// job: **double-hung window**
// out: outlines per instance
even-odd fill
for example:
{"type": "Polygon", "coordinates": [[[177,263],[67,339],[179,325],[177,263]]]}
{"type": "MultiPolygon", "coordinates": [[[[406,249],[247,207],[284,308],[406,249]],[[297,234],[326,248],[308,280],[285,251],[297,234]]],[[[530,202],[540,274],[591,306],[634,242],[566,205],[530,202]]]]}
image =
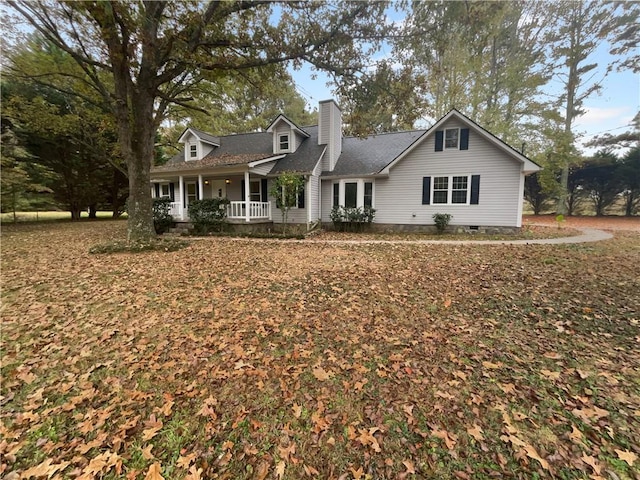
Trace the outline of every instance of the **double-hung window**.
{"type": "Polygon", "coordinates": [[[283,152],[289,150],[289,134],[283,134],[279,135],[279,151],[283,152]]]}
{"type": "Polygon", "coordinates": [[[422,205],[478,205],[480,200],[480,174],[471,175],[425,176],[422,180],[422,205]]]}
{"type": "Polygon", "coordinates": [[[191,144],[190,147],[190,158],[197,158],[197,145],[195,144],[191,144]]]}
{"type": "Polygon", "coordinates": [[[161,198],[165,197],[169,197],[170,199],[170,188],[169,183],[163,183],[161,184],[160,185],[160,196],[161,198]]]}
{"type": "Polygon", "coordinates": [[[453,149],[458,149],[459,145],[459,129],[457,128],[445,129],[445,148],[448,149],[452,148],[453,149]]]}
{"type": "Polygon", "coordinates": [[[469,184],[469,180],[467,176],[453,176],[452,180],[451,203],[456,204],[467,204],[469,196],[468,197],[469,190],[468,186],[469,184]]]}
{"type": "Polygon", "coordinates": [[[432,204],[448,204],[448,193],[449,177],[434,177],[433,182],[433,197],[432,204]]]}
{"type": "Polygon", "coordinates": [[[440,176],[433,178],[432,200],[432,204],[469,204],[469,176],[440,176]]]}

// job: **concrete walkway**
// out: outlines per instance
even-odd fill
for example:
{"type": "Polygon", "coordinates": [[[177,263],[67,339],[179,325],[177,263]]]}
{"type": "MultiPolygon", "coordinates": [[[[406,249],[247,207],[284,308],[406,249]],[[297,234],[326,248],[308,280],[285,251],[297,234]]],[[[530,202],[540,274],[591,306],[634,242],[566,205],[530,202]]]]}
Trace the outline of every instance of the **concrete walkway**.
{"type": "MultiPolygon", "coordinates": [[[[369,244],[421,245],[432,244],[455,245],[523,245],[546,244],[572,244],[594,242],[606,240],[613,238],[612,234],[598,229],[588,228],[573,227],[574,229],[583,232],[577,236],[546,239],[514,240],[386,240],[364,239],[338,240],[327,240],[308,238],[303,240],[291,239],[282,240],[276,239],[261,239],[237,237],[229,237],[230,240],[237,241],[268,241],[310,244],[308,243],[346,245],[369,244]]],[[[220,237],[191,237],[192,240],[202,240],[216,238],[220,237]]]]}
{"type": "Polygon", "coordinates": [[[309,243],[348,244],[398,244],[419,245],[423,244],[466,245],[513,245],[536,244],[570,244],[594,242],[611,239],[613,235],[607,232],[601,230],[589,228],[574,228],[583,232],[577,236],[546,239],[516,240],[365,240],[316,240],[312,239],[298,240],[293,240],[298,242],[309,243]]]}

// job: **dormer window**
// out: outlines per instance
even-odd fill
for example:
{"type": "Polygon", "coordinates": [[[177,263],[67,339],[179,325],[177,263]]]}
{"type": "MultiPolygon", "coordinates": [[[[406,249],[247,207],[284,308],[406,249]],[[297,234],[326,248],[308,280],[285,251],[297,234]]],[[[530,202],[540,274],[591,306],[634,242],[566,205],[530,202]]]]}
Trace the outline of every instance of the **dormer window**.
{"type": "Polygon", "coordinates": [[[280,134],[278,138],[279,138],[279,151],[288,151],[289,149],[289,141],[290,139],[289,134],[280,134]]]}
{"type": "Polygon", "coordinates": [[[197,145],[195,144],[191,144],[190,147],[190,159],[197,158],[197,145]]]}

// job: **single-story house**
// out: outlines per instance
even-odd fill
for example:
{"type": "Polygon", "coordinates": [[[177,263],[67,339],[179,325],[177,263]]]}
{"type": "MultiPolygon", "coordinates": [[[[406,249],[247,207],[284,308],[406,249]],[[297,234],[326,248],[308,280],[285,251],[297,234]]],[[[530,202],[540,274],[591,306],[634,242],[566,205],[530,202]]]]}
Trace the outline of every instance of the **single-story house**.
{"type": "Polygon", "coordinates": [[[525,175],[541,170],[538,165],[456,110],[451,110],[429,129],[387,133],[361,138],[343,137],[341,111],[335,100],[320,101],[317,125],[300,127],[283,115],[279,115],[265,131],[222,136],[217,136],[188,127],[178,140],[185,148],[164,165],[151,168],[152,193],[153,197],[171,197],[171,214],[178,221],[188,221],[188,203],[201,198],[226,197],[231,201],[226,216],[231,223],[280,223],[281,215],[268,191],[274,178],[284,171],[298,172],[306,181],[298,198],[298,205],[289,212],[289,222],[307,226],[330,222],[330,212],[334,206],[376,208],[374,224],[377,228],[420,230],[433,225],[433,213],[452,214],[450,225],[470,230],[515,229],[521,226],[524,184],[525,175]]]}

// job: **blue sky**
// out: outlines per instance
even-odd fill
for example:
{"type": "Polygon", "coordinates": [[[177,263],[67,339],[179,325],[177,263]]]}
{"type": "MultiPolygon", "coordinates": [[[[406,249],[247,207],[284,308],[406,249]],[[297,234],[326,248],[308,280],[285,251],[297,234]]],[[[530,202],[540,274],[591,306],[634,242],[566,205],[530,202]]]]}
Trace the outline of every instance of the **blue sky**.
{"type": "MultiPolygon", "coordinates": [[[[606,132],[614,134],[625,131],[635,115],[640,109],[640,76],[629,71],[621,72],[614,71],[604,78],[602,91],[593,95],[585,101],[585,114],[576,120],[574,132],[580,135],[578,142],[580,145],[594,136],[606,132]]],[[[306,99],[311,109],[315,108],[320,100],[334,98],[330,78],[322,72],[315,72],[306,63],[300,71],[290,70],[298,88],[298,92],[306,99]],[[314,73],[318,78],[312,79],[314,73]]],[[[608,44],[602,44],[590,59],[599,64],[595,78],[602,78],[611,59],[608,44]]],[[[594,154],[594,149],[588,148],[582,148],[584,154],[594,154]]]]}

